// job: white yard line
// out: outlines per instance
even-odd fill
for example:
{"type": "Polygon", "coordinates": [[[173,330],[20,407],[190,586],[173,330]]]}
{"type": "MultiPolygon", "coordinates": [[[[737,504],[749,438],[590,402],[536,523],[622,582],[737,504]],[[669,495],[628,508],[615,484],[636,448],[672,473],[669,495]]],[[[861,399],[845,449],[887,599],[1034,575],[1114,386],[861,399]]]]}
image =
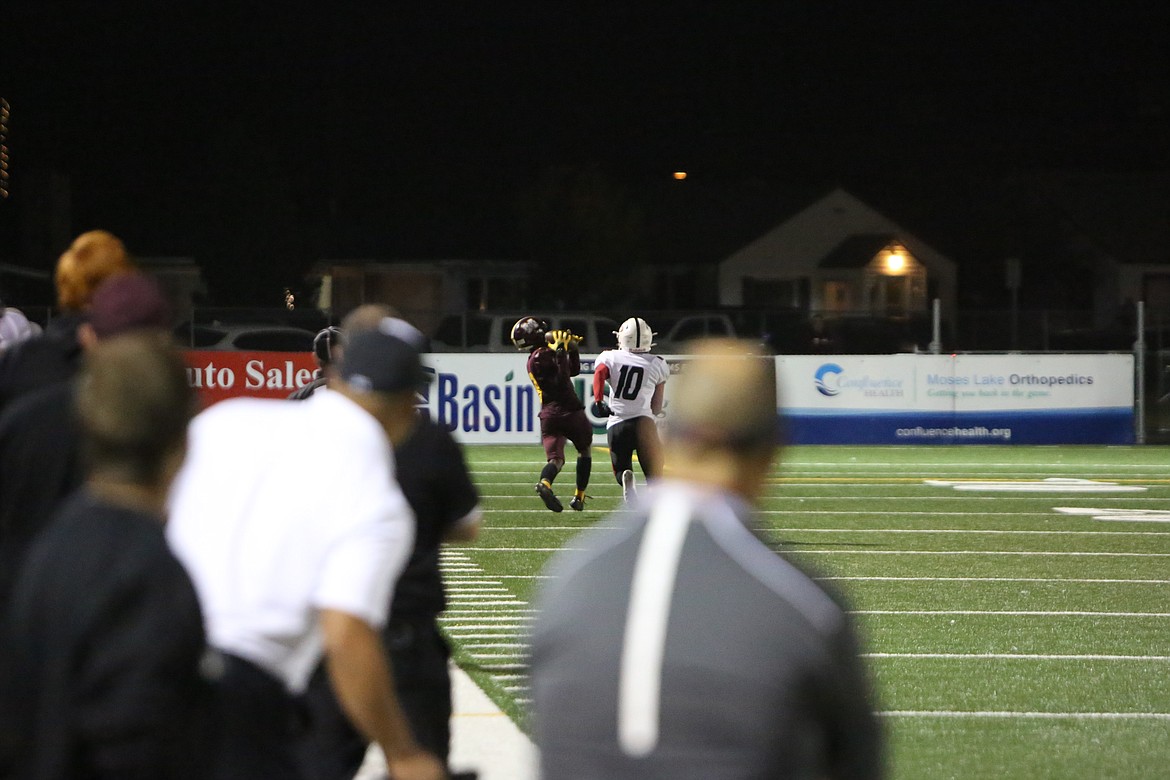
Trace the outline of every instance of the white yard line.
{"type": "Polygon", "coordinates": [[[1054,660],[1069,661],[1120,661],[1163,662],[1170,661],[1170,656],[1162,655],[1122,655],[1100,654],[1038,654],[984,653],[894,653],[872,652],[859,654],[861,658],[878,659],[920,659],[943,660],[1039,660],[1050,661],[1054,660]]]}
{"type": "Polygon", "coordinates": [[[1169,618],[1170,613],[1099,612],[1091,611],[1034,611],[1012,610],[851,610],[848,614],[859,615],[895,615],[928,616],[960,615],[969,616],[1023,616],[1046,617],[1110,617],[1143,618],[1169,618]]]}
{"type": "Polygon", "coordinates": [[[877,711],[877,715],[882,717],[927,718],[992,718],[1015,719],[1064,719],[1087,720],[1170,720],[1170,713],[1162,712],[1049,712],[1027,711],[959,711],[937,710],[905,710],[901,711],[877,711]]]}
{"type": "MultiPolygon", "coordinates": [[[[1049,536],[1089,536],[1093,537],[1116,536],[1139,536],[1143,537],[1170,536],[1170,532],[1156,531],[1122,531],[1042,529],[1032,530],[998,529],[909,529],[887,528],[834,528],[812,527],[774,527],[770,526],[765,529],[769,533],[806,533],[848,534],[911,534],[934,535],[950,534],[963,535],[1026,535],[1049,536]]],[[[577,528],[552,528],[537,526],[501,526],[484,530],[498,533],[505,532],[530,532],[546,530],[581,530],[577,528]]],[[[859,512],[809,512],[801,511],[800,514],[821,514],[828,515],[849,514],[868,515],[873,513],[859,512]]],[[[1051,517],[1051,513],[1025,513],[1029,516],[1051,517]]],[[[923,512],[919,514],[937,516],[942,513],[923,512]]],[[[1166,521],[1170,521],[1170,515],[1165,515],[1166,521]]],[[[970,516],[983,517],[979,514],[970,516]]]]}
{"type": "Polygon", "coordinates": [[[1154,584],[1163,585],[1170,584],[1170,579],[1122,579],[1100,578],[1036,578],[1002,577],[929,577],[907,576],[825,576],[814,578],[820,581],[863,581],[886,582],[990,582],[1053,583],[1102,584],[1154,584]]]}
{"type": "Polygon", "coordinates": [[[1170,557],[1170,553],[1103,552],[1073,551],[981,551],[977,550],[945,551],[876,550],[822,550],[786,549],[786,552],[795,555],[898,555],[973,556],[1041,556],[1064,557],[1108,557],[1131,558],[1163,558],[1170,557]]]}
{"type": "MultiPolygon", "coordinates": [[[[791,548],[786,550],[787,553],[805,555],[934,555],[946,556],[965,555],[990,556],[1008,555],[1025,556],[1078,556],[1160,558],[1170,557],[1170,553],[1156,553],[1049,551],[989,551],[973,550],[951,551],[897,550],[811,550],[791,548]]],[[[476,547],[475,552],[557,552],[561,550],[577,550],[581,548],[561,547],[476,547]]]]}

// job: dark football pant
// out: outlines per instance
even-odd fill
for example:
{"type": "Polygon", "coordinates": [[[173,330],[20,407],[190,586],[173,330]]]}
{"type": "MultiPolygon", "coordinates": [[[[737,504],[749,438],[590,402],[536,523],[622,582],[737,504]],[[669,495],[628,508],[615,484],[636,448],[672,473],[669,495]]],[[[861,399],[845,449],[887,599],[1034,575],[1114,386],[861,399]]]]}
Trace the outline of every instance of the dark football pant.
{"type": "Polygon", "coordinates": [[[621,474],[626,470],[632,470],[633,456],[637,452],[642,472],[647,479],[659,476],[662,468],[661,447],[656,425],[652,419],[647,417],[639,417],[621,421],[607,429],[607,437],[610,449],[611,462],[616,480],[621,484],[621,474]]]}
{"type": "Polygon", "coordinates": [[[540,416],[541,439],[547,460],[565,460],[565,441],[571,441],[579,453],[592,445],[593,429],[583,409],[568,412],[544,413],[540,416]]]}
{"type": "MultiPolygon", "coordinates": [[[[448,668],[449,650],[433,619],[421,618],[414,620],[392,620],[382,633],[392,662],[399,702],[420,746],[434,754],[446,765],[450,748],[451,688],[448,668]]],[[[351,725],[336,699],[325,667],[322,663],[315,672],[302,699],[307,713],[308,729],[296,748],[304,780],[352,780],[363,761],[369,743],[351,725]]]]}
{"type": "Polygon", "coordinates": [[[299,722],[297,704],[282,682],[253,663],[238,657],[224,654],[224,673],[218,684],[219,741],[212,778],[216,780],[270,780],[274,778],[302,779],[295,756],[298,738],[299,722]]]}

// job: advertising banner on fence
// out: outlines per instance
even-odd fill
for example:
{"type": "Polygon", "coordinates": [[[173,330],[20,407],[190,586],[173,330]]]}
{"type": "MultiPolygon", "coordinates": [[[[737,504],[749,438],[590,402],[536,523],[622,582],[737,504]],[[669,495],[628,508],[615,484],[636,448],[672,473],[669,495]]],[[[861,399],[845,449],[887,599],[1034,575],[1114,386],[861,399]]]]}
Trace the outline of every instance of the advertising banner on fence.
{"type": "Polygon", "coordinates": [[[1026,443],[1030,444],[1133,443],[1133,356],[1125,354],[991,355],[798,356],[777,358],[780,407],[788,422],[789,439],[794,443],[866,443],[883,444],[1026,443]]]}
{"type": "MultiPolygon", "coordinates": [[[[1125,354],[1014,355],[906,355],[882,356],[783,356],[774,358],[778,377],[778,408],[785,418],[789,442],[800,444],[1124,444],[1134,442],[1133,356],[1125,354]]],[[[434,353],[423,357],[435,379],[424,392],[426,413],[449,428],[460,442],[471,443],[539,443],[539,398],[527,374],[525,354],[434,353]]],[[[268,352],[187,351],[188,377],[205,404],[240,395],[280,398],[313,380],[315,365],[311,354],[268,352]]],[[[592,391],[593,355],[582,357],[582,373],[574,380],[579,396],[588,404],[592,391]]],[[[686,356],[665,356],[674,374],[687,360],[686,356]]],[[[604,420],[591,418],[598,443],[604,442],[604,420]]],[[[671,383],[667,381],[665,425],[669,425],[671,383]]]]}
{"type": "Polygon", "coordinates": [[[293,391],[313,381],[316,369],[315,357],[310,353],[230,351],[208,350],[188,350],[183,353],[187,368],[188,384],[196,390],[201,403],[205,406],[229,398],[239,396],[285,398],[293,391]]]}
{"type": "MultiPolygon", "coordinates": [[[[425,357],[425,363],[435,371],[435,378],[426,392],[426,408],[431,417],[449,428],[457,440],[466,443],[528,443],[540,445],[539,414],[540,402],[526,369],[527,354],[487,354],[433,353],[425,357]]],[[[589,416],[588,406],[592,396],[593,356],[582,356],[582,372],[573,380],[578,394],[585,402],[586,412],[594,426],[596,440],[603,441],[605,420],[589,416]]]]}

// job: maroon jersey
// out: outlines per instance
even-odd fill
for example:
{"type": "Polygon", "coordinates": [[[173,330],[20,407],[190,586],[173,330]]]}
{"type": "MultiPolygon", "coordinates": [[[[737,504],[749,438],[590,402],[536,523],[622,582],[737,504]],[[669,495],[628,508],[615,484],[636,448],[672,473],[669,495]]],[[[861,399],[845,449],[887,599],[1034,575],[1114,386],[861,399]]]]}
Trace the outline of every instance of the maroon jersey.
{"type": "Polygon", "coordinates": [[[541,417],[568,412],[583,410],[584,406],[575,389],[571,378],[580,374],[580,357],[577,350],[556,351],[549,347],[538,347],[530,353],[527,363],[527,369],[530,377],[537,389],[541,402],[541,417]]]}

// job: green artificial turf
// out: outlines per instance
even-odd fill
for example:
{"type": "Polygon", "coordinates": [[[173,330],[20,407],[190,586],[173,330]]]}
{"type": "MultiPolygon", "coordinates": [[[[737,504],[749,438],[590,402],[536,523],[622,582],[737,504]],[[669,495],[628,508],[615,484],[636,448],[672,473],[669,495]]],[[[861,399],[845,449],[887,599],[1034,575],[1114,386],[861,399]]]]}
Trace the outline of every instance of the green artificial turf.
{"type": "MultiPolygon", "coordinates": [[[[795,447],[785,450],[760,506],[760,533],[846,598],[858,626],[875,690],[875,704],[888,734],[889,776],[898,780],[950,778],[1161,778],[1170,776],[1170,522],[1102,521],[1089,516],[1058,514],[1055,507],[1170,511],[1170,450],[1160,447],[974,447],[795,447]],[[1136,493],[970,492],[925,484],[925,480],[1043,480],[1053,478],[1088,479],[1149,488],[1136,493]]],[[[444,623],[459,662],[509,714],[524,726],[528,692],[525,673],[525,625],[532,615],[542,569],[553,552],[620,506],[620,492],[602,452],[597,453],[586,512],[550,513],[532,491],[544,456],[535,445],[468,447],[467,456],[482,496],[486,524],[478,542],[444,555],[452,604],[444,623]]],[[[571,471],[556,482],[565,503],[571,492],[571,471]]]]}

